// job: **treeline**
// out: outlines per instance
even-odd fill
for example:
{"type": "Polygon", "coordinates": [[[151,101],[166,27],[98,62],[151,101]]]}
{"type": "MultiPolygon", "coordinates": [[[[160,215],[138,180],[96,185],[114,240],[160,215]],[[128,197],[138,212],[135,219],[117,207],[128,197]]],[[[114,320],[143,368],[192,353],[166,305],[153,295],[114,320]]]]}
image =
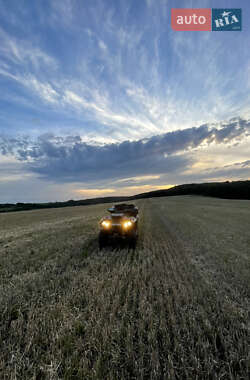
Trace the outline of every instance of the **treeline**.
{"type": "Polygon", "coordinates": [[[207,183],[197,184],[185,184],[176,186],[169,189],[164,189],[136,195],[134,199],[148,198],[155,197],[167,196],[188,195],[195,195],[215,197],[229,199],[241,199],[250,200],[250,181],[248,180],[246,181],[240,181],[228,182],[230,181],[222,182],[207,183]]]}
{"type": "Polygon", "coordinates": [[[51,208],[68,207],[76,206],[91,205],[105,203],[113,203],[127,201],[131,199],[131,197],[104,197],[102,198],[97,198],[82,200],[70,200],[62,202],[35,203],[21,203],[19,202],[15,204],[9,203],[4,204],[0,204],[0,212],[22,211],[26,210],[43,209],[51,208]]]}
{"type": "Polygon", "coordinates": [[[168,196],[189,195],[195,195],[206,196],[230,199],[241,199],[250,200],[250,180],[245,181],[222,182],[195,184],[186,184],[173,187],[169,189],[165,189],[138,194],[134,196],[107,197],[95,198],[83,200],[70,200],[63,202],[34,203],[30,203],[0,204],[0,212],[22,211],[27,210],[64,207],[89,205],[105,203],[127,202],[137,199],[168,196]]]}

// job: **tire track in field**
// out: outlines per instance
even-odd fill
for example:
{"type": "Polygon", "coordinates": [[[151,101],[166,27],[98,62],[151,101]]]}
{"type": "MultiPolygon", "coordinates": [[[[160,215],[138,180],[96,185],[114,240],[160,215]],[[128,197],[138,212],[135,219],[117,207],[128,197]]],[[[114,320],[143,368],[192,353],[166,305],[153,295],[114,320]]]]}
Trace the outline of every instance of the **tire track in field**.
{"type": "MultiPolygon", "coordinates": [[[[169,227],[168,221],[166,217],[162,215],[157,207],[151,207],[151,216],[154,215],[152,220],[159,220],[155,224],[159,227],[154,230],[156,241],[157,239],[156,247],[161,248],[162,258],[162,268],[165,268],[166,274],[170,277],[173,295],[172,300],[172,312],[175,316],[175,324],[180,327],[174,329],[174,336],[178,338],[181,342],[186,343],[186,348],[195,352],[193,359],[196,363],[198,354],[199,362],[205,362],[220,363],[218,366],[214,365],[214,372],[219,373],[225,370],[228,372],[228,367],[232,366],[232,372],[236,365],[238,354],[242,359],[242,371],[246,371],[246,363],[247,353],[246,348],[249,341],[249,336],[243,328],[241,324],[242,320],[236,316],[232,316],[224,300],[219,297],[215,289],[206,282],[183,249],[181,243],[169,227]],[[244,342],[237,338],[233,344],[233,338],[235,334],[236,329],[244,342]],[[185,338],[183,342],[180,334],[181,330],[185,338]],[[238,347],[238,353],[234,348],[238,347]]],[[[168,302],[166,305],[166,312],[171,314],[171,309],[168,302]]],[[[203,369],[207,372],[209,367],[203,369]]],[[[172,319],[172,325],[174,325],[174,320],[172,319]]]]}
{"type": "MultiPolygon", "coordinates": [[[[122,366],[128,361],[132,364],[135,353],[134,346],[137,345],[136,328],[137,321],[134,317],[138,314],[139,288],[136,284],[138,268],[133,264],[137,263],[139,247],[135,251],[129,250],[112,250],[106,249],[100,253],[93,248],[87,258],[88,278],[79,278],[75,285],[80,293],[85,292],[87,307],[79,310],[80,317],[78,317],[78,321],[88,321],[84,329],[85,343],[82,348],[84,352],[81,358],[82,365],[85,369],[85,376],[93,376],[102,372],[102,377],[105,377],[105,361],[112,362],[112,370],[113,376],[117,377],[121,370],[122,366]],[[79,280],[83,280],[81,287],[79,280]]],[[[132,374],[133,370],[127,368],[122,372],[126,379],[128,374],[132,374]]]]}

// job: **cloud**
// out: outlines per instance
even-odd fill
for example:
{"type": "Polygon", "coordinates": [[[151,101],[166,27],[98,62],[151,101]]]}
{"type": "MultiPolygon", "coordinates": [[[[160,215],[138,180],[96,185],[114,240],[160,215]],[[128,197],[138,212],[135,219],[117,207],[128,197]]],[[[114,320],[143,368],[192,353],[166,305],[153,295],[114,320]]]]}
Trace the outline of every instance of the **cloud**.
{"type": "Polygon", "coordinates": [[[122,183],[122,184],[126,182],[126,183],[130,182],[131,183],[135,183],[145,181],[151,181],[157,179],[161,178],[160,177],[159,175],[147,175],[145,176],[138,176],[129,178],[125,178],[117,180],[116,183],[122,183]]]}
{"type": "Polygon", "coordinates": [[[63,102],[75,108],[80,112],[84,113],[87,109],[92,114],[96,120],[105,125],[118,126],[126,126],[125,133],[131,132],[133,135],[133,137],[139,136],[142,129],[145,134],[145,130],[153,132],[159,132],[159,129],[154,122],[151,122],[148,118],[141,115],[135,115],[120,111],[118,112],[115,111],[108,105],[109,101],[105,96],[99,96],[98,92],[96,91],[90,95],[85,95],[80,96],[76,93],[70,90],[66,90],[63,98],[63,102]]]}
{"type": "Polygon", "coordinates": [[[204,171],[203,173],[203,177],[205,178],[209,178],[214,180],[222,178],[233,180],[234,179],[250,179],[250,160],[245,160],[247,161],[240,162],[236,162],[230,165],[225,165],[221,167],[210,168],[204,171]]]}
{"type": "MultiPolygon", "coordinates": [[[[119,3],[119,13],[113,3],[106,5],[99,1],[93,4],[66,1],[51,3],[48,9],[39,8],[39,19],[44,21],[36,27],[37,35],[31,33],[22,39],[1,29],[0,34],[3,41],[0,48],[3,57],[0,70],[5,88],[4,97],[8,97],[8,102],[20,106],[14,99],[19,94],[27,102],[22,101],[22,114],[28,113],[35,104],[39,113],[45,112],[45,106],[49,105],[46,115],[46,125],[42,126],[49,131],[51,122],[62,115],[70,121],[73,130],[75,124],[81,122],[85,131],[89,128],[85,126],[91,123],[91,130],[100,138],[105,138],[107,134],[117,141],[147,137],[171,130],[183,129],[194,125],[218,120],[240,114],[243,106],[247,108],[250,100],[244,88],[249,81],[249,64],[240,71],[235,71],[235,65],[226,68],[221,66],[223,53],[229,63],[235,59],[228,47],[224,47],[220,40],[213,40],[213,36],[203,34],[189,35],[174,33],[166,29],[165,12],[170,17],[168,1],[146,1],[143,7],[134,6],[133,2],[119,3]],[[132,16],[132,10],[139,13],[132,16]],[[6,82],[13,80],[17,83],[6,82]]],[[[10,117],[7,109],[3,113],[15,130],[14,112],[10,117]]],[[[26,10],[26,17],[32,17],[32,7],[26,10]]],[[[32,123],[27,122],[25,128],[33,130],[32,123]]],[[[58,129],[63,129],[62,123],[58,122],[58,129]]]]}
{"type": "Polygon", "coordinates": [[[54,89],[50,83],[46,82],[43,83],[33,76],[29,75],[30,76],[22,77],[16,77],[16,80],[23,84],[26,87],[33,90],[33,91],[37,93],[39,97],[40,97],[47,102],[52,103],[57,103],[59,99],[59,95],[55,89],[54,89]]]}
{"type": "Polygon", "coordinates": [[[154,136],[150,138],[133,141],[125,141],[119,144],[91,145],[83,141],[80,136],[57,137],[51,134],[42,135],[35,141],[31,141],[27,138],[12,138],[2,137],[0,141],[0,152],[4,155],[14,155],[17,160],[24,162],[28,171],[35,173],[43,178],[57,182],[90,182],[96,180],[116,180],[138,176],[157,175],[161,173],[171,173],[182,172],[192,164],[193,159],[189,153],[194,149],[213,144],[228,144],[243,138],[250,133],[250,120],[236,119],[226,122],[216,126],[205,124],[199,127],[176,131],[154,136]]]}
{"type": "Polygon", "coordinates": [[[101,40],[99,40],[99,45],[100,49],[103,49],[101,50],[106,51],[107,49],[107,47],[105,43],[101,40]]]}
{"type": "MultiPolygon", "coordinates": [[[[55,103],[59,100],[59,95],[56,90],[54,85],[50,83],[47,78],[52,76],[58,68],[57,60],[46,52],[37,46],[37,44],[31,40],[26,40],[14,37],[9,34],[0,27],[0,37],[1,41],[0,50],[0,76],[13,81],[22,86],[26,89],[26,94],[21,96],[27,100],[26,96],[31,95],[33,98],[35,93],[39,98],[48,103],[55,103]]],[[[14,86],[11,84],[5,87],[6,94],[9,99],[14,98],[19,91],[18,86],[12,95],[10,90],[14,86]]],[[[19,102],[24,104],[24,100],[19,102]]]]}
{"type": "Polygon", "coordinates": [[[89,188],[87,189],[79,189],[75,191],[77,193],[85,197],[96,197],[107,196],[111,194],[116,192],[116,189],[96,189],[89,188]]]}
{"type": "Polygon", "coordinates": [[[41,99],[49,103],[57,103],[60,97],[59,93],[53,87],[50,83],[45,81],[43,82],[39,80],[33,75],[32,74],[22,75],[17,74],[17,75],[12,74],[9,72],[0,68],[0,75],[2,75],[10,78],[21,84],[25,87],[30,91],[30,90],[37,94],[41,99]]]}
{"type": "Polygon", "coordinates": [[[83,198],[104,197],[114,195],[118,196],[119,195],[132,195],[140,193],[145,192],[162,189],[167,189],[174,186],[175,185],[151,185],[145,184],[147,185],[129,186],[124,186],[121,188],[113,187],[115,188],[105,188],[101,189],[97,188],[93,188],[79,189],[75,190],[75,193],[85,197],[83,198]]]}
{"type": "Polygon", "coordinates": [[[0,54],[5,61],[1,63],[6,64],[6,61],[17,66],[20,65],[28,67],[28,65],[32,65],[34,69],[37,69],[46,66],[52,69],[57,69],[57,63],[56,59],[48,54],[30,41],[19,39],[21,38],[16,38],[10,35],[1,28],[0,29],[1,44],[0,47],[0,54]]]}

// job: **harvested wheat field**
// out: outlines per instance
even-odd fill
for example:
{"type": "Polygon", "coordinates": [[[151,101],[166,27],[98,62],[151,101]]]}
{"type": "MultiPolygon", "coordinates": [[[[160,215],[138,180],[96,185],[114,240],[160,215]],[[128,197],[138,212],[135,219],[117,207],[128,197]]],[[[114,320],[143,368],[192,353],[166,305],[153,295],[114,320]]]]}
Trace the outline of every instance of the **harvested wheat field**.
{"type": "Polygon", "coordinates": [[[249,379],[250,321],[249,317],[250,263],[250,201],[235,201],[189,196],[141,200],[136,202],[140,210],[139,239],[135,251],[119,246],[98,250],[98,221],[109,205],[89,206],[0,214],[0,308],[1,314],[0,337],[0,379],[7,379],[234,379],[249,379]]]}

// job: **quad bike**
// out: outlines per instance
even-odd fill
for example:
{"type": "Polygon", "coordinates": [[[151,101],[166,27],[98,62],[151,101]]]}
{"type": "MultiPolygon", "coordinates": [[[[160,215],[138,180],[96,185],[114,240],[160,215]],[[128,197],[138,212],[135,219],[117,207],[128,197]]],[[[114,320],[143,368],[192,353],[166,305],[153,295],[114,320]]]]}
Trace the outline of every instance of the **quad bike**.
{"type": "Polygon", "coordinates": [[[131,204],[118,204],[108,209],[110,215],[102,218],[99,223],[100,227],[99,238],[99,248],[101,249],[107,245],[112,240],[110,239],[119,238],[125,240],[128,242],[129,247],[135,249],[138,235],[138,209],[135,205],[131,204]]]}

